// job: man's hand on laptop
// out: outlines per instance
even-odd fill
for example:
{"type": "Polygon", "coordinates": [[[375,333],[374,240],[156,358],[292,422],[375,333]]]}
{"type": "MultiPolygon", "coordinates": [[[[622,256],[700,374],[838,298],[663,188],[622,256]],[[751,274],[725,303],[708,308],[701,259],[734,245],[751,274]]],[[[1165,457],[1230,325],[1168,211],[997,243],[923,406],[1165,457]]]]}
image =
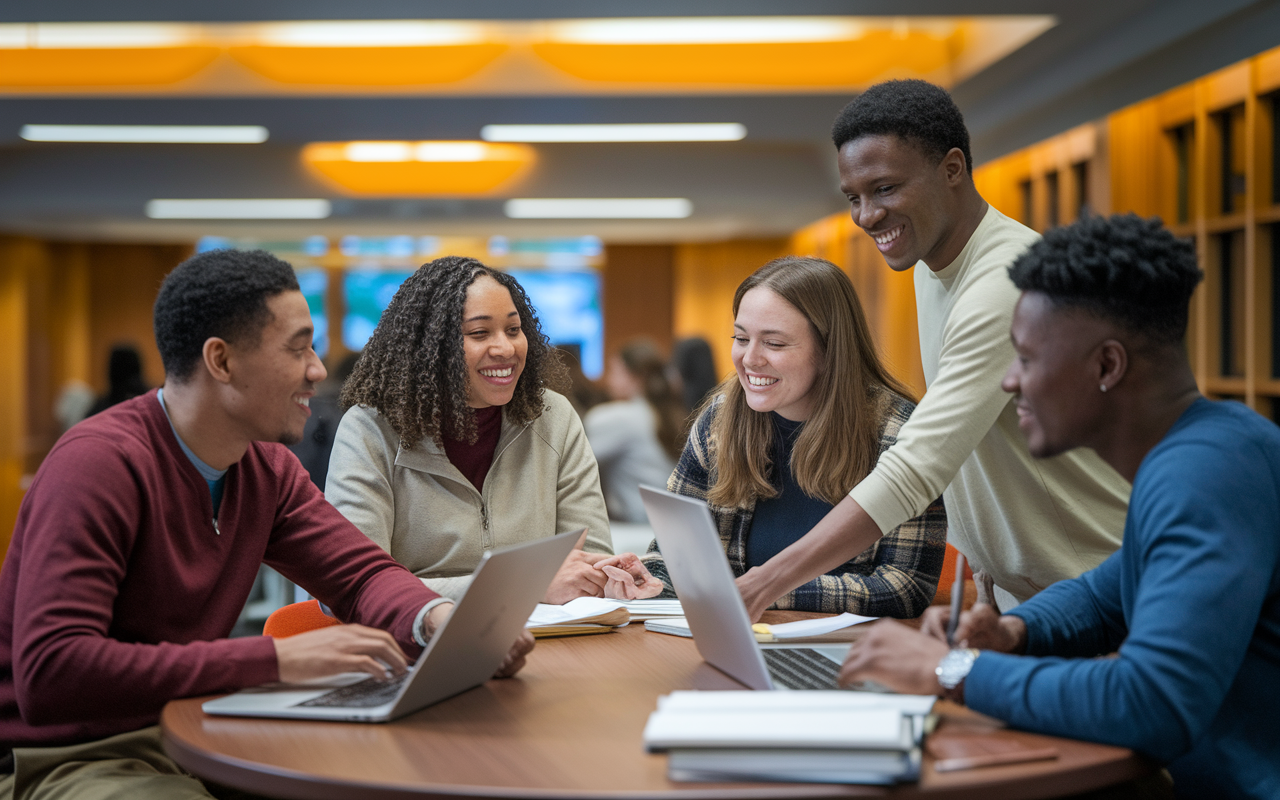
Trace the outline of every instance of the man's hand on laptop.
{"type": "Polygon", "coordinates": [[[852,646],[842,666],[837,682],[842,686],[861,681],[873,681],[898,692],[924,695],[941,693],[941,689],[935,669],[950,649],[946,642],[926,635],[893,620],[881,620],[871,626],[852,646]]]}
{"type": "Polygon", "coordinates": [[[636,554],[628,552],[603,559],[595,564],[609,579],[604,588],[605,598],[628,600],[651,598],[661,593],[664,587],[662,583],[651,574],[636,554]]]}
{"type": "Polygon", "coordinates": [[[601,597],[608,579],[604,572],[594,567],[596,563],[610,557],[603,554],[586,552],[580,549],[573,549],[551,582],[542,601],[549,604],[561,605],[579,597],[590,596],[601,597]]]}
{"type": "Polygon", "coordinates": [[[273,640],[277,657],[279,680],[292,683],[345,672],[362,672],[381,678],[402,674],[408,668],[405,656],[392,636],[385,631],[356,624],[343,624],[273,640]]]}
{"type": "Polygon", "coordinates": [[[514,676],[525,664],[527,654],[532,650],[535,644],[535,638],[527,631],[523,631],[511,647],[508,654],[493,676],[497,678],[506,678],[514,676]]]}

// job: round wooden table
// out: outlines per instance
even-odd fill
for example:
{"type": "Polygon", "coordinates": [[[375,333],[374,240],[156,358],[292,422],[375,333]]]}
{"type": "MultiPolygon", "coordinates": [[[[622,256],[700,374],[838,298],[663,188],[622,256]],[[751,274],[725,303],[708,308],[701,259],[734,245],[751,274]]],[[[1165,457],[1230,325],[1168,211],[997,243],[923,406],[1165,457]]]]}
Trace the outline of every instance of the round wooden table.
{"type": "Polygon", "coordinates": [[[192,773],[231,787],[284,798],[573,798],[616,798],[628,800],[724,800],[728,798],[817,798],[884,795],[925,795],[942,798],[1047,798],[1084,791],[1147,775],[1154,766],[1126,749],[1005,730],[997,723],[958,706],[939,703],[943,719],[933,736],[962,736],[982,732],[1054,745],[1061,755],[1055,760],[936,774],[927,755],[919,782],[889,787],[767,783],[741,784],[671,782],[666,778],[666,756],[645,753],[641,732],[660,695],[679,689],[742,689],[738,684],[702,661],[691,640],[648,632],[635,624],[608,634],[540,641],[517,679],[496,680],[389,724],[371,724],[214,717],[201,712],[202,697],[169,702],[161,717],[165,745],[172,758],[192,773]]]}

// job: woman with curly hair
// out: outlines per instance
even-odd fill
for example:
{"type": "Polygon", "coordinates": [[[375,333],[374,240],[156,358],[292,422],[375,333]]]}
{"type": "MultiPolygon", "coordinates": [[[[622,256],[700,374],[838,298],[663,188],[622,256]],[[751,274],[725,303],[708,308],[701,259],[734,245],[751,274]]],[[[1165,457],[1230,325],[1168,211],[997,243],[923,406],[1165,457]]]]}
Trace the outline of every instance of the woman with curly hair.
{"type": "MultiPolygon", "coordinates": [[[[839,268],[823,259],[789,256],[769,262],[743,281],[735,293],[732,358],[735,369],[701,409],[667,488],[709,503],[733,572],[740,577],[775,560],[792,559],[792,546],[874,467],[914,408],[909,392],[881,364],[853,284],[839,268]]],[[[946,516],[939,498],[920,515],[891,530],[865,551],[832,570],[811,572],[808,580],[775,600],[774,608],[906,618],[919,616],[934,598],[945,551],[946,516]]],[[[654,589],[629,587],[627,577],[611,573],[607,593],[641,597],[654,589]]],[[[669,589],[671,582],[655,542],[642,562],[669,589]]]]}
{"type": "Polygon", "coordinates": [[[427,263],[402,284],[381,318],[340,397],[345,413],[336,435],[325,496],[362,531],[444,597],[460,598],[485,550],[584,528],[589,529],[583,547],[572,552],[548,589],[545,602],[562,603],[579,596],[601,596],[607,577],[592,565],[613,552],[596,464],[577,415],[559,390],[567,384],[567,371],[542,331],[525,292],[514,278],[472,259],[450,256],[427,263]]]}

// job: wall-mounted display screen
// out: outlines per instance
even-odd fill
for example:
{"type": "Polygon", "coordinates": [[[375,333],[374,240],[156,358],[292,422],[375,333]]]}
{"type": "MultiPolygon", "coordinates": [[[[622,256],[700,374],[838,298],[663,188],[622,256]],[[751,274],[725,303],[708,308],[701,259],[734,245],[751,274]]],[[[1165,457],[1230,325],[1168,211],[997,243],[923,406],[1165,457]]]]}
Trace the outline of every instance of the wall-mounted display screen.
{"type": "Polygon", "coordinates": [[[402,283],[411,275],[413,271],[396,271],[377,269],[354,269],[345,272],[343,290],[346,310],[342,330],[342,340],[347,349],[356,352],[362,350],[375,329],[382,314],[402,283]]]}
{"type": "Polygon", "coordinates": [[[328,275],[324,269],[298,269],[296,273],[300,288],[307,301],[314,329],[313,347],[317,355],[322,359],[326,358],[329,350],[329,323],[325,301],[328,284],[328,275]]]}

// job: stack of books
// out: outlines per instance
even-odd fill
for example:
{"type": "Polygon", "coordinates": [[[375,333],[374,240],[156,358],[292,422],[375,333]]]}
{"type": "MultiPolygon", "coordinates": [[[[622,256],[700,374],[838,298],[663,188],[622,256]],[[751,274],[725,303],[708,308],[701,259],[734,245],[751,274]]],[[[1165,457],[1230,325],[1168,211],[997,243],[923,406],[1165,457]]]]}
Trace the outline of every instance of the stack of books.
{"type": "Polygon", "coordinates": [[[525,626],[537,638],[605,633],[626,625],[632,620],[648,620],[682,615],[683,611],[678,600],[664,600],[652,599],[627,601],[590,597],[581,597],[562,605],[538,604],[525,626]]]}
{"type": "Polygon", "coordinates": [[[729,782],[752,781],[887,784],[918,778],[925,723],[936,697],[830,691],[761,692],[749,691],[681,691],[660,698],[658,709],[650,716],[644,732],[645,747],[651,751],[668,752],[668,775],[672,780],[729,782]]]}

